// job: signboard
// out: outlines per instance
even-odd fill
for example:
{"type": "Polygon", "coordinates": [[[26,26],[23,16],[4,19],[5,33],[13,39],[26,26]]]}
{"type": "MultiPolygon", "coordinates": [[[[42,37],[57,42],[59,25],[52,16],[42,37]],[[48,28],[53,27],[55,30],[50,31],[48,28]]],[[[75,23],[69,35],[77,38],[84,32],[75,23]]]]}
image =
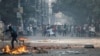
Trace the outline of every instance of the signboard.
{"type": "Polygon", "coordinates": [[[20,12],[17,12],[17,18],[21,18],[22,17],[20,12]]]}
{"type": "Polygon", "coordinates": [[[20,13],[23,13],[23,7],[20,7],[19,10],[20,13]]]}

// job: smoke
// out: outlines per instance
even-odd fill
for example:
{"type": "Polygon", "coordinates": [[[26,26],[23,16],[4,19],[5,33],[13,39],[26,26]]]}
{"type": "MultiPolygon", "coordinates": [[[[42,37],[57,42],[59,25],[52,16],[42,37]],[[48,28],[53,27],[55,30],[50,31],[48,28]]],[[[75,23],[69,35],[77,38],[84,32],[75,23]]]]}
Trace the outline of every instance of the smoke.
{"type": "Polygon", "coordinates": [[[56,3],[58,1],[56,0],[43,0],[47,3],[56,3]]]}
{"type": "Polygon", "coordinates": [[[52,4],[53,3],[56,3],[57,0],[50,0],[52,4]]]}
{"type": "Polygon", "coordinates": [[[62,13],[63,12],[59,12],[55,14],[55,22],[57,23],[58,22],[62,24],[73,24],[74,22],[73,17],[68,16],[62,13]]]}

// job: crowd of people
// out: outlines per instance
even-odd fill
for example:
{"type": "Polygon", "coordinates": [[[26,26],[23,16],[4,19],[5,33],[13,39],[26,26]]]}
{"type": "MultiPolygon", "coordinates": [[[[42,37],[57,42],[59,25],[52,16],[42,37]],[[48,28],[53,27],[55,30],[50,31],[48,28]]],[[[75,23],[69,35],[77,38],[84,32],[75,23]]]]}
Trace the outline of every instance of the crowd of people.
{"type": "Polygon", "coordinates": [[[21,28],[22,27],[18,27],[18,29],[16,26],[17,32],[19,35],[35,36],[39,34],[41,34],[43,36],[55,36],[55,37],[60,35],[61,36],[65,36],[78,37],[93,37],[97,36],[97,33],[95,25],[92,24],[90,25],[85,24],[87,25],[69,25],[65,24],[63,25],[44,25],[40,26],[34,25],[30,25],[26,27],[25,26],[24,33],[21,28]]]}

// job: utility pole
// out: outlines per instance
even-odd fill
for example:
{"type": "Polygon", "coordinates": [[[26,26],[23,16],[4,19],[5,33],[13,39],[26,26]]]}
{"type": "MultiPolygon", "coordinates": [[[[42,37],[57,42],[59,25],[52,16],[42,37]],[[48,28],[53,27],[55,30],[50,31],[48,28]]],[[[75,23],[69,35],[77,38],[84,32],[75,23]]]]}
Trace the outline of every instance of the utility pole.
{"type": "Polygon", "coordinates": [[[48,1],[49,13],[48,17],[49,15],[49,26],[51,23],[51,2],[50,1],[52,0],[50,0],[48,1]]]}
{"type": "Polygon", "coordinates": [[[51,18],[52,20],[52,12],[53,14],[52,9],[52,1],[54,0],[48,0],[48,8],[49,12],[48,13],[48,17],[49,25],[53,24],[52,23],[51,18]]]}
{"type": "Polygon", "coordinates": [[[20,22],[20,24],[22,31],[24,31],[23,28],[24,28],[23,25],[23,20],[22,15],[23,11],[23,7],[21,7],[21,5],[20,0],[18,0],[18,7],[17,18],[19,18],[20,22]]]}

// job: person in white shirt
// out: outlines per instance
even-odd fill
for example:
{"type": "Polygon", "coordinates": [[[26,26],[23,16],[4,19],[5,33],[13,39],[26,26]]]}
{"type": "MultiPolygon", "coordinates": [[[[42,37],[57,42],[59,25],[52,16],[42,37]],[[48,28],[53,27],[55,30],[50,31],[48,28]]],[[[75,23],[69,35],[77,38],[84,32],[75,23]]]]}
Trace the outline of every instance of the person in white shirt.
{"type": "Polygon", "coordinates": [[[90,36],[95,36],[95,26],[91,25],[90,27],[89,25],[89,36],[92,37],[90,36]]]}
{"type": "Polygon", "coordinates": [[[50,37],[51,36],[55,36],[55,33],[54,33],[52,28],[48,28],[50,29],[47,29],[47,31],[50,37]]]}

